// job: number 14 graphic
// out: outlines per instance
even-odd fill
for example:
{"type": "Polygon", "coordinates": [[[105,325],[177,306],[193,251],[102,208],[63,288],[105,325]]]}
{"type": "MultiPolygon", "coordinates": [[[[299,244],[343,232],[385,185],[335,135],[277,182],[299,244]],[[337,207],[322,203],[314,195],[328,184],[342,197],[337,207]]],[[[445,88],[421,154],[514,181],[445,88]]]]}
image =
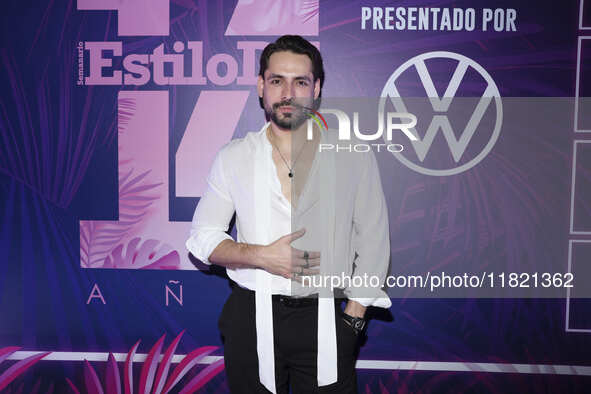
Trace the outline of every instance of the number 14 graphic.
{"type": "MultiPolygon", "coordinates": [[[[194,269],[184,245],[189,235],[190,222],[170,222],[169,216],[169,91],[120,91],[118,97],[118,135],[119,221],[104,221],[98,220],[80,221],[80,251],[81,267],[88,268],[165,269],[194,269]]],[[[199,197],[205,189],[205,180],[214,157],[221,146],[230,140],[249,95],[249,91],[202,91],[195,106],[175,157],[176,196],[199,197]],[[224,117],[217,116],[223,104],[224,117]]]]}

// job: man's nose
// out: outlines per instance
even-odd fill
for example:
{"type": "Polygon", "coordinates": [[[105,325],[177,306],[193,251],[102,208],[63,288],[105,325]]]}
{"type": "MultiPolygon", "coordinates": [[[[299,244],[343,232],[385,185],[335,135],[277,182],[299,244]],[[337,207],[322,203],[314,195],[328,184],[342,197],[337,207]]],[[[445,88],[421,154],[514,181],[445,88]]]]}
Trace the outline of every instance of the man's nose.
{"type": "Polygon", "coordinates": [[[284,84],[282,92],[282,101],[291,101],[291,100],[294,96],[294,89],[292,85],[293,84],[284,84]]]}

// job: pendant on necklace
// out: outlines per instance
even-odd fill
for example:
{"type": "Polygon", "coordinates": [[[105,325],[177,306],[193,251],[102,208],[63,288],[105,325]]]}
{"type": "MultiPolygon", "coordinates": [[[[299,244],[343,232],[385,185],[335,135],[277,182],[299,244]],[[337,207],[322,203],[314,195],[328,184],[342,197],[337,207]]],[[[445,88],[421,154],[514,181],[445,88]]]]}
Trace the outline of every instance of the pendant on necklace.
{"type": "Polygon", "coordinates": [[[293,173],[291,172],[290,171],[288,175],[291,179],[293,177],[293,173]]]}

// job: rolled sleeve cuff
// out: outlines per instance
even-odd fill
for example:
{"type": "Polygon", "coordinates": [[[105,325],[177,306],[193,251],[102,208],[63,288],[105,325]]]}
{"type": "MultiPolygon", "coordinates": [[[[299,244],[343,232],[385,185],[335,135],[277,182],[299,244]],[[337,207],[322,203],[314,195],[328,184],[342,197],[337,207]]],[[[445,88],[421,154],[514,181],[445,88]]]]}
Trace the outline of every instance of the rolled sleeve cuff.
{"type": "Polygon", "coordinates": [[[232,240],[234,239],[225,232],[216,231],[198,236],[191,236],[185,243],[187,250],[202,262],[207,265],[213,264],[209,260],[210,255],[221,242],[227,239],[232,240]]]}
{"type": "Polygon", "coordinates": [[[386,292],[380,289],[363,289],[363,290],[351,288],[345,288],[344,293],[348,299],[357,302],[365,307],[372,306],[382,308],[389,308],[393,305],[390,298],[386,292]],[[364,297],[359,296],[363,295],[364,297]]]}

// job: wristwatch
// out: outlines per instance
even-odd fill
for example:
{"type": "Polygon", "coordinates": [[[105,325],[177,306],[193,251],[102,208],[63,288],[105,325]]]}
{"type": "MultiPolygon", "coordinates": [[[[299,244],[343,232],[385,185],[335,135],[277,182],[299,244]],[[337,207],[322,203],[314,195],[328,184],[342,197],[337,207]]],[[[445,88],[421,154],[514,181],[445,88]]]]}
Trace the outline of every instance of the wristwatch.
{"type": "Polygon", "coordinates": [[[363,318],[359,317],[355,317],[351,316],[344,312],[343,311],[342,316],[343,320],[351,327],[353,328],[357,335],[358,335],[363,331],[366,326],[367,321],[363,318]]]}

